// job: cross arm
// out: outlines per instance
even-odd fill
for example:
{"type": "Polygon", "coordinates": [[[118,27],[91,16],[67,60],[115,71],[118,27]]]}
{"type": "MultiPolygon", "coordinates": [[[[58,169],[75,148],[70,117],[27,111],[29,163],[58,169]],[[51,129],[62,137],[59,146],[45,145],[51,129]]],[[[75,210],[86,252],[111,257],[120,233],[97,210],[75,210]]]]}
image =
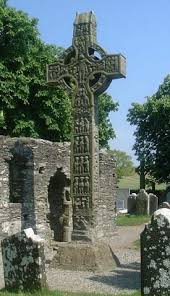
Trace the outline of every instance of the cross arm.
{"type": "Polygon", "coordinates": [[[68,71],[68,67],[65,65],[59,62],[58,62],[56,63],[55,63],[47,65],[47,83],[58,83],[60,79],[64,77],[68,77],[69,75],[68,71]]]}
{"type": "Polygon", "coordinates": [[[90,74],[100,73],[105,74],[109,79],[109,77],[112,79],[121,78],[125,78],[126,74],[126,60],[124,56],[120,54],[115,54],[117,55],[106,55],[105,57],[98,61],[95,61],[95,65],[92,66],[92,73],[90,74]]]}

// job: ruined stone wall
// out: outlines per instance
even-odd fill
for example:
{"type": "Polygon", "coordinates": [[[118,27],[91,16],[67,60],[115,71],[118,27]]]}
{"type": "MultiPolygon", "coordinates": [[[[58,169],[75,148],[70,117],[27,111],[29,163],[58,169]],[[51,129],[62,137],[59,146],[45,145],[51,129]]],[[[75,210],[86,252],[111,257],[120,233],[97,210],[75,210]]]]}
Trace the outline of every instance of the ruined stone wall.
{"type": "Polygon", "coordinates": [[[20,203],[21,219],[18,218],[18,229],[20,224],[22,229],[28,227],[32,227],[39,235],[47,240],[53,238],[55,230],[51,229],[53,224],[52,218],[58,221],[60,217],[52,217],[49,215],[50,209],[54,207],[54,200],[57,200],[57,205],[60,209],[59,214],[62,215],[62,204],[61,200],[63,197],[63,188],[56,183],[63,183],[63,187],[68,180],[70,172],[69,149],[69,143],[53,143],[48,141],[25,138],[11,138],[0,136],[0,161],[1,165],[0,174],[0,204],[2,204],[3,211],[1,211],[1,217],[9,217],[4,228],[9,229],[8,234],[10,234],[10,226],[8,226],[12,218],[9,209],[14,202],[14,204],[12,213],[17,215],[18,209],[15,203],[20,203]],[[10,203],[7,207],[7,212],[5,209],[4,203],[10,203]]]}
{"type": "Polygon", "coordinates": [[[16,233],[21,230],[21,204],[19,203],[9,203],[5,202],[7,203],[0,203],[0,240],[8,236],[16,233]]]}
{"type": "Polygon", "coordinates": [[[115,219],[115,206],[117,194],[117,190],[116,179],[114,172],[115,164],[112,157],[108,154],[106,150],[101,150],[99,156],[99,161],[100,165],[99,167],[100,171],[99,172],[100,178],[99,182],[100,186],[100,194],[98,199],[96,200],[95,205],[95,213],[97,216],[97,222],[96,229],[98,239],[103,238],[112,238],[114,235],[115,230],[116,226],[115,219]]]}
{"type": "MultiPolygon", "coordinates": [[[[1,165],[0,170],[0,239],[7,235],[15,233],[25,228],[32,227],[34,231],[47,241],[53,239],[60,241],[63,239],[63,222],[65,213],[64,202],[68,202],[68,195],[70,183],[70,143],[53,143],[49,141],[26,138],[11,138],[0,136],[0,161],[1,165]]],[[[96,233],[95,237],[100,238],[108,237],[112,236],[115,228],[114,219],[115,211],[116,189],[115,177],[113,176],[114,168],[114,164],[112,160],[104,150],[100,154],[100,193],[94,201],[94,208],[97,221],[94,230],[96,233]]]]}

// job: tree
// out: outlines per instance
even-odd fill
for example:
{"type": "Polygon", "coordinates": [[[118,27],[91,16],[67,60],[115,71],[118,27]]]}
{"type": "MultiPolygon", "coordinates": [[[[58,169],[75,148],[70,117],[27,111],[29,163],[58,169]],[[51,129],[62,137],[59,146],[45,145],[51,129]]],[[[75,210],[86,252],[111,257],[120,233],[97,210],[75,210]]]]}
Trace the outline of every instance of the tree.
{"type": "MultiPolygon", "coordinates": [[[[70,140],[70,129],[72,120],[71,99],[62,89],[49,87],[46,82],[46,69],[45,65],[54,62],[60,56],[63,51],[62,47],[57,47],[53,45],[46,45],[39,37],[39,33],[37,27],[37,19],[33,18],[29,18],[27,14],[23,12],[7,6],[7,1],[0,0],[0,94],[0,124],[1,134],[15,136],[37,137],[53,141],[61,141],[70,140]]],[[[104,94],[99,98],[100,132],[102,146],[107,146],[108,140],[114,137],[114,131],[108,117],[109,112],[117,109],[117,104],[113,103],[110,96],[104,94]]]]}
{"type": "Polygon", "coordinates": [[[147,98],[147,101],[143,104],[133,103],[131,108],[128,113],[128,120],[131,125],[136,125],[135,136],[135,143],[133,149],[134,149],[139,161],[144,160],[145,165],[144,169],[146,173],[159,183],[164,182],[168,182],[170,175],[170,144],[169,146],[170,138],[170,74],[164,80],[163,84],[159,88],[157,92],[152,96],[147,98]]]}
{"type": "Polygon", "coordinates": [[[130,156],[123,151],[117,150],[110,150],[110,152],[114,159],[116,164],[116,169],[115,169],[117,177],[118,180],[125,176],[129,176],[134,174],[135,172],[134,164],[133,164],[131,156],[130,156]]]}
{"type": "Polygon", "coordinates": [[[110,121],[109,117],[109,113],[112,111],[116,111],[118,108],[118,104],[117,102],[113,102],[112,97],[106,93],[103,94],[98,97],[99,103],[99,139],[100,147],[102,147],[109,148],[109,147],[108,143],[109,139],[114,139],[115,137],[115,132],[110,121]]]}
{"type": "Polygon", "coordinates": [[[0,0],[0,7],[6,7],[7,5],[8,0],[0,0]]]}

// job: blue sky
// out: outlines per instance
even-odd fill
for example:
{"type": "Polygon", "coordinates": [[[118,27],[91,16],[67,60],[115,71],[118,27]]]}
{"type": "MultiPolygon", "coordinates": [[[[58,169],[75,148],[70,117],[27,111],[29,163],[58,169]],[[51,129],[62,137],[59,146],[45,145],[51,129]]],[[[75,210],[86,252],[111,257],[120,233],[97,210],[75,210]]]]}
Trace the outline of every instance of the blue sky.
{"type": "Polygon", "coordinates": [[[125,151],[135,159],[132,147],[134,142],[133,129],[126,120],[126,116],[132,102],[144,103],[146,96],[152,95],[156,90],[166,75],[170,73],[170,0],[121,0],[117,1],[113,0],[37,0],[9,0],[9,5],[13,6],[26,12],[31,16],[39,18],[39,30],[42,38],[46,43],[50,43],[65,47],[70,46],[72,39],[72,33],[73,23],[76,12],[94,11],[96,15],[98,25],[97,29],[98,43],[110,53],[121,53],[125,55],[127,59],[127,78],[113,81],[107,92],[112,95],[113,99],[119,102],[119,110],[109,115],[116,132],[117,138],[110,143],[113,149],[118,149],[125,151]]]}

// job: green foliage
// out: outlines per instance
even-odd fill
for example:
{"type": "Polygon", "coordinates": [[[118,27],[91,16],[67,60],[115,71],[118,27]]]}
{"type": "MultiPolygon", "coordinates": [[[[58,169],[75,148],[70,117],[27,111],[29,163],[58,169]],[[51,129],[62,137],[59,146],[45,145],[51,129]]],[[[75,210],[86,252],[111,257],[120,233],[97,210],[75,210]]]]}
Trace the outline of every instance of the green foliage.
{"type": "Polygon", "coordinates": [[[48,87],[45,80],[46,74],[46,70],[45,65],[55,60],[57,55],[61,54],[61,49],[51,45],[45,45],[39,38],[39,34],[37,28],[37,19],[31,19],[24,13],[8,7],[4,7],[0,9],[0,28],[1,32],[0,39],[0,51],[2,54],[0,58],[0,108],[1,112],[0,121],[1,133],[12,136],[39,137],[53,141],[68,140],[70,135],[71,115],[71,105],[70,98],[60,89],[55,89],[48,87]]]}
{"type": "Polygon", "coordinates": [[[0,0],[0,7],[6,7],[7,5],[8,0],[0,0]]]}
{"type": "Polygon", "coordinates": [[[140,225],[146,223],[148,223],[150,220],[150,216],[142,215],[131,215],[127,214],[125,215],[118,215],[117,218],[117,225],[120,226],[133,226],[140,225]]]}
{"type": "Polygon", "coordinates": [[[110,150],[111,154],[115,160],[116,162],[116,171],[117,179],[119,180],[125,176],[129,176],[134,175],[135,171],[134,164],[133,164],[131,156],[127,155],[126,152],[118,150],[110,150]]]}
{"type": "MultiPolygon", "coordinates": [[[[62,89],[49,87],[46,82],[46,65],[54,62],[62,54],[63,50],[61,47],[57,47],[53,45],[47,45],[40,40],[37,25],[37,19],[33,18],[29,18],[27,14],[10,7],[6,6],[6,1],[1,0],[0,5],[0,73],[0,128],[1,134],[15,136],[37,137],[53,141],[63,141],[70,140],[71,124],[72,120],[71,99],[62,89]]],[[[101,139],[100,145],[106,147],[110,138],[114,138],[114,131],[108,117],[110,111],[115,111],[117,107],[117,103],[113,103],[109,95],[105,94],[99,97],[99,117],[100,115],[99,131],[101,139]]]]}
{"type": "Polygon", "coordinates": [[[133,102],[132,107],[129,111],[128,116],[128,120],[131,125],[136,125],[136,129],[134,134],[136,138],[134,148],[135,152],[138,157],[139,161],[143,161],[145,166],[145,172],[149,175],[155,180],[159,183],[164,182],[168,182],[170,174],[170,144],[169,146],[170,138],[170,74],[165,79],[163,83],[159,88],[156,94],[150,97],[148,97],[146,103],[142,104],[134,103],[133,102]]]}
{"type": "Polygon", "coordinates": [[[115,133],[109,118],[109,113],[112,111],[117,111],[118,107],[118,103],[117,102],[113,102],[112,97],[106,93],[105,93],[99,96],[99,139],[100,147],[102,147],[109,148],[109,147],[108,143],[109,139],[114,139],[115,137],[115,133]]]}

